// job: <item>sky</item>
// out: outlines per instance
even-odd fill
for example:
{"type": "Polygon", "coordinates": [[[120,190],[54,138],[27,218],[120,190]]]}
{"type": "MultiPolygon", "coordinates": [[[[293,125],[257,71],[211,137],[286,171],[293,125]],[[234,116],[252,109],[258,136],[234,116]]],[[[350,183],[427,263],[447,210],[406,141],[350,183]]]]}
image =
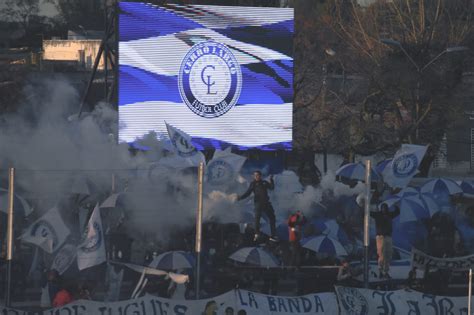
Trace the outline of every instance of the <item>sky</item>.
{"type": "Polygon", "coordinates": [[[58,12],[54,6],[55,5],[49,4],[51,3],[47,3],[45,4],[41,4],[40,7],[40,15],[42,15],[50,17],[54,16],[59,13],[58,12]]]}
{"type": "MultiPolygon", "coordinates": [[[[40,3],[40,10],[39,15],[51,17],[56,15],[58,12],[52,3],[40,3]]],[[[1,10],[6,7],[5,2],[6,1],[0,1],[0,10],[1,10]]]]}

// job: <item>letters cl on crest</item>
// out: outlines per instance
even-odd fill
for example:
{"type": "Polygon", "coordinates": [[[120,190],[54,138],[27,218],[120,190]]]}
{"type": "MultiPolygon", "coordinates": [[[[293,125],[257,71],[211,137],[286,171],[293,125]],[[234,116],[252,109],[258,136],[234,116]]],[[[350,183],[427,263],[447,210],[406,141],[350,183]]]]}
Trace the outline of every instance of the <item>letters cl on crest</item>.
{"type": "Polygon", "coordinates": [[[193,113],[206,118],[215,118],[224,115],[235,105],[239,98],[242,86],[242,76],[240,66],[232,52],[226,45],[213,41],[204,41],[193,46],[184,57],[182,61],[178,77],[179,91],[183,101],[193,113]]]}

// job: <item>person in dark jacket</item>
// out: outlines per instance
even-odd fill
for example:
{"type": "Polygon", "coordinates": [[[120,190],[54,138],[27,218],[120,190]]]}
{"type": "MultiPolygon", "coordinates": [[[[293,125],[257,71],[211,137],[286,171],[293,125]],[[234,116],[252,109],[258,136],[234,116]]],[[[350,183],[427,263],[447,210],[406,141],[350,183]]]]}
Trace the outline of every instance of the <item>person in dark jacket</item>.
{"type": "Polygon", "coordinates": [[[255,219],[255,234],[254,241],[258,240],[260,233],[260,219],[262,214],[266,214],[270,221],[271,235],[270,240],[277,241],[276,232],[275,221],[275,217],[274,210],[270,202],[268,194],[268,190],[274,190],[274,185],[273,176],[271,175],[268,181],[262,179],[262,175],[260,171],[254,171],[254,179],[245,193],[237,198],[237,200],[241,200],[247,198],[250,194],[254,193],[255,219]]]}
{"type": "Polygon", "coordinates": [[[376,231],[376,242],[378,259],[379,271],[379,278],[390,278],[389,273],[389,267],[391,262],[392,256],[392,220],[400,214],[400,210],[397,206],[394,212],[390,212],[386,203],[382,203],[380,207],[380,211],[375,212],[373,211],[370,212],[370,216],[375,219],[376,231]]]}

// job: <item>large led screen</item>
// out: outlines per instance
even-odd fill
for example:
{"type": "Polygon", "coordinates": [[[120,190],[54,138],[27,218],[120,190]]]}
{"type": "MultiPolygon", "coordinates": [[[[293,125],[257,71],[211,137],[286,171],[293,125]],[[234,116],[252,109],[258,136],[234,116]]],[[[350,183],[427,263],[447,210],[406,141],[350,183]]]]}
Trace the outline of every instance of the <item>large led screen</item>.
{"type": "Polygon", "coordinates": [[[172,5],[158,6],[144,3],[120,2],[119,29],[119,138],[121,142],[133,143],[152,131],[161,139],[168,138],[166,123],[188,134],[198,149],[234,147],[241,149],[255,148],[265,150],[291,149],[292,137],[293,71],[293,45],[294,21],[293,9],[283,8],[192,5],[172,5]]]}

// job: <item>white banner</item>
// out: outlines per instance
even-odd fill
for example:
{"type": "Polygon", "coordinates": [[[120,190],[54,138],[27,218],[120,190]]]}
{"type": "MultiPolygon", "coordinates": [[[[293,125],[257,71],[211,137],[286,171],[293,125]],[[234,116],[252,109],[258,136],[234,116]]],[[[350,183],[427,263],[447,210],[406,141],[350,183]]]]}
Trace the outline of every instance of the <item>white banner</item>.
{"type": "MultiPolygon", "coordinates": [[[[411,262],[408,258],[407,260],[395,260],[391,262],[390,267],[389,273],[392,279],[397,281],[406,280],[411,269],[411,262]]],[[[380,278],[379,275],[380,270],[377,261],[369,261],[369,282],[372,283],[383,282],[387,282],[387,278],[380,278]]],[[[350,263],[355,269],[361,272],[355,278],[357,281],[364,282],[363,264],[359,262],[355,263],[350,263]]],[[[423,274],[422,270],[417,270],[416,274],[416,278],[422,278],[423,274]]]]}
{"type": "Polygon", "coordinates": [[[247,315],[268,314],[275,315],[298,314],[338,314],[338,308],[335,294],[331,292],[289,297],[266,295],[244,290],[235,290],[236,296],[236,305],[239,310],[242,309],[246,311],[247,315]]]}
{"type": "Polygon", "coordinates": [[[39,312],[34,312],[26,311],[10,308],[4,306],[0,306],[0,314],[5,315],[40,315],[43,313],[39,312]]]}
{"type": "Polygon", "coordinates": [[[385,168],[383,172],[383,179],[389,186],[403,188],[407,186],[410,181],[417,172],[420,164],[427,150],[427,146],[414,145],[410,144],[402,144],[401,148],[396,153],[392,161],[385,168]]]}
{"type": "Polygon", "coordinates": [[[417,315],[434,314],[455,315],[467,314],[467,297],[457,297],[437,296],[409,290],[383,291],[346,287],[335,287],[341,315],[374,315],[378,314],[403,315],[417,315]]]}
{"type": "MultiPolygon", "coordinates": [[[[132,315],[193,315],[208,314],[225,315],[225,310],[229,307],[235,310],[233,314],[238,314],[234,304],[234,292],[230,291],[222,295],[210,299],[196,300],[174,300],[148,295],[136,299],[118,302],[112,302],[106,303],[91,301],[79,300],[60,308],[44,311],[42,315],[70,314],[85,315],[107,315],[111,314],[132,315]]],[[[249,315],[254,313],[246,313],[249,315]]]]}
{"type": "Polygon", "coordinates": [[[418,268],[424,270],[427,266],[431,269],[448,269],[454,271],[464,271],[474,267],[474,255],[463,256],[450,258],[441,258],[435,257],[428,255],[417,249],[413,248],[412,251],[412,266],[416,266],[418,268]]]}
{"type": "Polygon", "coordinates": [[[61,308],[44,311],[43,315],[70,314],[104,315],[108,314],[153,315],[192,315],[210,314],[221,315],[236,314],[243,309],[247,315],[274,315],[297,314],[338,314],[338,309],[336,297],[334,293],[313,294],[294,297],[287,297],[266,295],[243,290],[234,290],[209,299],[195,300],[174,300],[148,295],[136,299],[118,302],[103,303],[91,301],[76,301],[61,308]]]}
{"type": "Polygon", "coordinates": [[[62,219],[58,209],[55,207],[49,210],[41,217],[28,227],[27,229],[20,238],[22,240],[37,245],[48,253],[52,253],[59,249],[70,233],[70,231],[62,219]]]}
{"type": "Polygon", "coordinates": [[[86,229],[84,232],[84,238],[81,244],[77,248],[77,260],[79,271],[99,264],[106,261],[106,256],[104,236],[102,227],[99,204],[97,204],[90,218],[86,229]]]}
{"type": "Polygon", "coordinates": [[[117,302],[99,302],[87,300],[80,300],[59,308],[46,310],[42,312],[30,312],[0,307],[0,314],[31,315],[37,314],[48,315],[70,314],[75,315],[112,315],[116,314],[127,315],[205,315],[209,314],[218,315],[239,314],[239,311],[245,311],[245,315],[276,315],[309,314],[374,315],[384,314],[393,315],[423,315],[427,314],[450,315],[467,315],[467,297],[455,297],[437,296],[410,290],[382,291],[347,287],[336,287],[336,293],[323,293],[289,297],[265,295],[244,290],[234,290],[212,298],[199,300],[174,300],[148,295],[135,299],[117,302]]]}

